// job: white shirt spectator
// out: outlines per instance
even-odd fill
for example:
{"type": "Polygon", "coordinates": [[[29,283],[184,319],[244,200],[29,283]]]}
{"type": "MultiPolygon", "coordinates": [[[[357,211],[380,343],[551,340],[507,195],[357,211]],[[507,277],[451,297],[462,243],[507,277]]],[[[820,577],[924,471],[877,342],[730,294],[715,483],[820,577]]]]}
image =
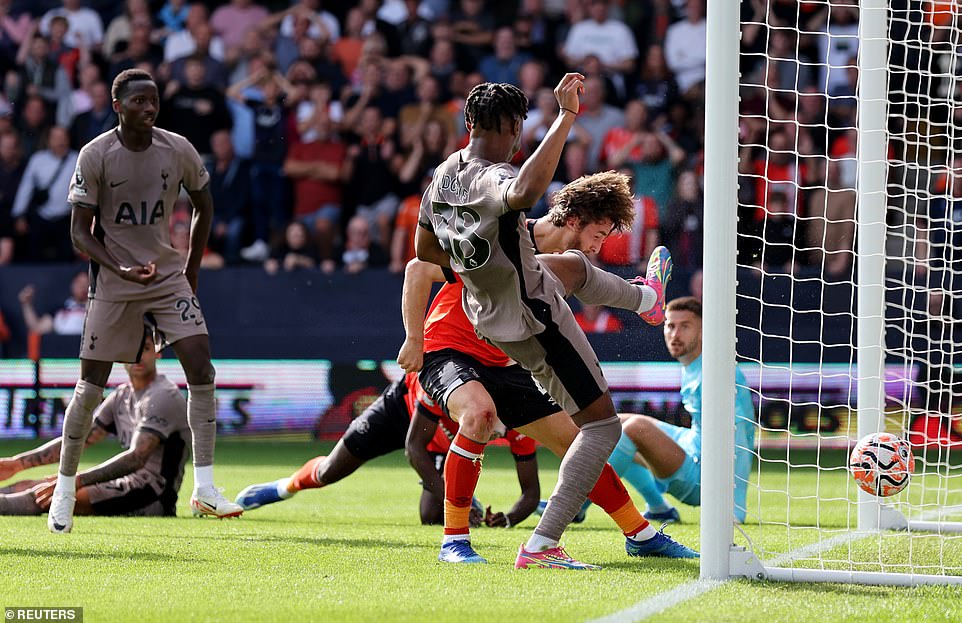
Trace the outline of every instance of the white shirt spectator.
{"type": "Polygon", "coordinates": [[[592,55],[598,57],[602,64],[607,66],[616,65],[627,60],[637,59],[639,54],[634,37],[627,25],[620,21],[613,19],[609,19],[602,23],[589,19],[578,22],[571,28],[563,46],[563,51],[566,56],[573,59],[582,59],[587,56],[592,55]]]}
{"type": "Polygon", "coordinates": [[[668,28],[665,39],[664,52],[667,65],[675,75],[675,79],[680,91],[684,93],[697,84],[705,80],[706,70],[706,51],[707,33],[706,22],[703,18],[698,22],[693,23],[687,19],[675,23],[668,28]]]}
{"type": "Polygon", "coordinates": [[[49,150],[43,150],[33,154],[29,159],[15,197],[11,215],[15,219],[25,216],[35,189],[48,189],[48,200],[38,207],[37,215],[48,221],[55,221],[70,214],[72,208],[67,201],[70,183],[75,171],[78,155],[77,151],[69,151],[61,167],[61,159],[49,150]]]}
{"type": "Polygon", "coordinates": [[[822,71],[820,87],[824,93],[830,94],[838,88],[846,86],[848,81],[847,66],[856,64],[858,48],[858,24],[833,24],[829,23],[828,32],[812,35],[817,38],[822,71]]]}
{"type": "Polygon", "coordinates": [[[40,32],[45,36],[49,36],[49,28],[50,22],[54,17],[63,16],[68,19],[68,30],[63,41],[69,46],[77,48],[83,44],[93,47],[99,46],[103,40],[104,32],[103,22],[97,12],[88,8],[80,8],[75,11],[70,11],[65,8],[59,8],[48,11],[41,19],[40,32]]]}
{"type": "MultiPolygon", "coordinates": [[[[194,53],[196,49],[196,41],[187,29],[169,35],[164,46],[164,61],[169,63],[179,58],[185,57],[194,53]]],[[[225,53],[225,46],[223,40],[218,36],[213,36],[209,48],[210,56],[216,60],[223,61],[225,53]]]]}
{"type": "MultiPolygon", "coordinates": [[[[328,41],[332,43],[336,41],[340,36],[340,27],[338,21],[331,13],[322,10],[316,13],[319,18],[328,31],[329,35],[328,41]]],[[[283,20],[280,29],[280,35],[286,37],[292,37],[294,33],[294,23],[295,19],[293,15],[286,15],[283,20]]],[[[320,28],[313,22],[308,30],[308,36],[314,39],[322,40],[322,33],[320,28]]]]}

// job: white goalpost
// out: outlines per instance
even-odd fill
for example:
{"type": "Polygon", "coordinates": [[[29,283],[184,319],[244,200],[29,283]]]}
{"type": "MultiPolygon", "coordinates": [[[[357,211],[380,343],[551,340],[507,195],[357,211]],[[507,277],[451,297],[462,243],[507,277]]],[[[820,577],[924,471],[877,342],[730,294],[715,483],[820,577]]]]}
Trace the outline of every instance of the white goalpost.
{"type": "Polygon", "coordinates": [[[768,580],[899,585],[962,584],[962,437],[952,429],[962,410],[962,324],[955,303],[962,276],[962,45],[962,7],[954,3],[871,0],[830,0],[786,10],[790,3],[762,0],[750,18],[737,0],[708,0],[705,160],[705,215],[703,385],[702,458],[701,578],[717,580],[739,577],[768,580]],[[848,451],[861,437],[885,430],[911,442],[916,470],[907,489],[888,499],[860,491],[847,469],[848,451]],[[747,377],[758,412],[745,523],[733,521],[735,361],[747,377]]]}

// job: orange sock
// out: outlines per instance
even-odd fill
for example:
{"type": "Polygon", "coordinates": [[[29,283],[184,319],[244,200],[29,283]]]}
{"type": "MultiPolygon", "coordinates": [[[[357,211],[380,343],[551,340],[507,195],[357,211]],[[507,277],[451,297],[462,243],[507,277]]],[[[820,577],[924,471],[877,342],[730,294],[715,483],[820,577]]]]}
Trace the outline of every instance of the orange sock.
{"type": "Polygon", "coordinates": [[[320,488],[322,486],[316,476],[318,466],[322,461],[326,460],[326,456],[322,455],[314,458],[305,463],[298,471],[293,474],[287,486],[288,491],[292,493],[306,489],[320,488]]]}
{"type": "Polygon", "coordinates": [[[626,536],[633,536],[648,526],[648,522],[633,503],[625,487],[610,464],[605,464],[601,474],[595,486],[589,493],[589,499],[595,504],[601,507],[618,525],[626,536]]]}
{"type": "Polygon", "coordinates": [[[452,442],[447,456],[444,468],[445,493],[444,510],[444,535],[469,535],[469,516],[471,503],[481,471],[482,454],[485,444],[474,441],[459,433],[452,442]]]}

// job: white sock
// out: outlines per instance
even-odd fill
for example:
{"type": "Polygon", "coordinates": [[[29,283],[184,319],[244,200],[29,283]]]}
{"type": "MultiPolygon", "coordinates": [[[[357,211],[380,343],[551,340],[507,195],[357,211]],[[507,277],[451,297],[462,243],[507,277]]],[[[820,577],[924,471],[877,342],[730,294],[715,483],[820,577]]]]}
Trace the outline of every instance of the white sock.
{"type": "Polygon", "coordinates": [[[637,311],[639,313],[644,313],[649,311],[653,308],[657,301],[657,295],[654,289],[646,285],[637,285],[642,294],[642,300],[637,311]]]}
{"type": "Polygon", "coordinates": [[[278,494],[281,499],[288,499],[294,496],[296,492],[292,492],[287,488],[291,478],[281,478],[276,483],[276,490],[278,494]]]}
{"type": "Polygon", "coordinates": [[[194,471],[195,489],[198,489],[206,487],[213,487],[213,465],[208,465],[204,466],[194,466],[194,471]]]}
{"type": "Polygon", "coordinates": [[[457,541],[466,541],[470,542],[470,534],[453,534],[451,535],[443,535],[442,545],[457,541]]]}
{"type": "Polygon", "coordinates": [[[629,536],[630,539],[640,542],[649,540],[657,535],[657,531],[649,523],[647,526],[634,535],[629,536]]]}
{"type": "Polygon", "coordinates": [[[75,496],[76,490],[76,476],[67,476],[58,472],[57,483],[54,490],[62,495],[75,496]]]}
{"type": "Polygon", "coordinates": [[[541,552],[558,546],[559,542],[555,540],[543,536],[533,532],[525,546],[525,550],[529,552],[541,552]]]}

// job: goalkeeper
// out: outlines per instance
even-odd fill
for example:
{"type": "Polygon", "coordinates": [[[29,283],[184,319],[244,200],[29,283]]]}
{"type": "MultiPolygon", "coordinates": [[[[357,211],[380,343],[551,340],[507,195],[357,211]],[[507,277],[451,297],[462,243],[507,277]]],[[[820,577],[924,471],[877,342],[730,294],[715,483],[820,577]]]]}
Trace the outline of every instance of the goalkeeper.
{"type": "MultiPolygon", "coordinates": [[[[662,496],[666,491],[681,502],[694,506],[700,505],[701,436],[702,404],[702,303],[693,297],[680,297],[667,304],[664,332],[665,342],[671,356],[682,364],[681,399],[691,418],[691,428],[678,427],[645,415],[621,415],[623,433],[609,461],[616,472],[642,494],[649,506],[643,516],[652,521],[680,521],[679,512],[662,496]]],[[[735,439],[735,520],[745,522],[747,486],[753,462],[755,415],[754,407],[745,377],[736,366],[735,439]]]]}

